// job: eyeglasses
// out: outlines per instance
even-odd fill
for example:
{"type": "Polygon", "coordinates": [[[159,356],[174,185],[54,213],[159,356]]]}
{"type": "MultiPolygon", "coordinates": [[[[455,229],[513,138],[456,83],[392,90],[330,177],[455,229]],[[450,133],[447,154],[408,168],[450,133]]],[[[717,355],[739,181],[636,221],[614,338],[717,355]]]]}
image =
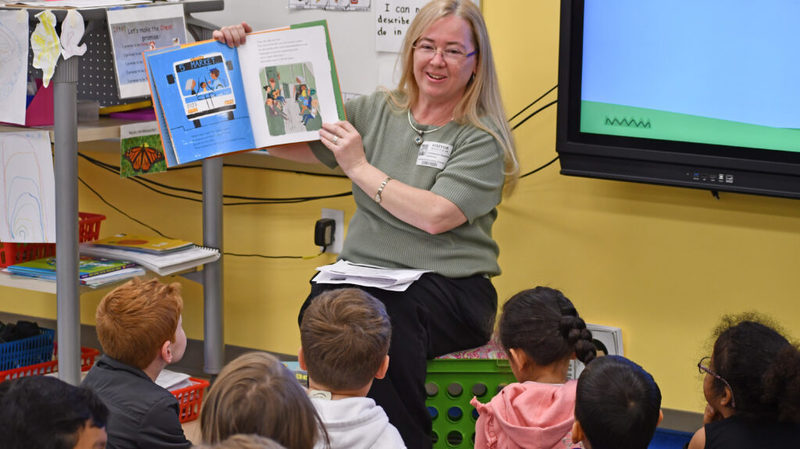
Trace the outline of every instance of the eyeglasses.
{"type": "Polygon", "coordinates": [[[441,49],[430,43],[424,42],[415,44],[413,48],[420,57],[428,59],[433,59],[437,53],[441,53],[442,57],[447,63],[454,64],[459,64],[477,53],[477,49],[468,53],[464,50],[458,47],[449,47],[441,49]]]}
{"type": "Polygon", "coordinates": [[[709,368],[710,362],[711,357],[708,356],[701,358],[697,365],[700,374],[708,374],[724,383],[728,388],[731,392],[731,407],[736,409],[735,400],[733,394],[733,390],[729,383],[723,378],[709,368]]]}

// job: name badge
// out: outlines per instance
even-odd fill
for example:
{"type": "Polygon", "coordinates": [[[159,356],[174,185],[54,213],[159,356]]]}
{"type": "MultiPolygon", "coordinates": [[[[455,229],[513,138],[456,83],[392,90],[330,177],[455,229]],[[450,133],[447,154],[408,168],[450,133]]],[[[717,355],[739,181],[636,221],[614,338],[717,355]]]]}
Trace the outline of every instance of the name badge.
{"type": "Polygon", "coordinates": [[[448,144],[430,141],[424,141],[419,148],[416,164],[420,166],[425,166],[439,169],[443,169],[449,159],[453,146],[448,144]]]}

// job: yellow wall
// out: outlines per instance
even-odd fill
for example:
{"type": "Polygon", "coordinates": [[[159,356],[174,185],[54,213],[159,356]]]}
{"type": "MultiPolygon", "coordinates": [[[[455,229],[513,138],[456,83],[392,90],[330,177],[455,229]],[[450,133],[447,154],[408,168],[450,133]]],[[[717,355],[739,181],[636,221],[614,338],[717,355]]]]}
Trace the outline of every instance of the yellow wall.
{"type": "MultiPolygon", "coordinates": [[[[556,164],[521,181],[516,194],[502,204],[494,232],[501,249],[500,263],[504,273],[494,281],[503,300],[521,289],[540,284],[562,289],[589,322],[622,327],[625,353],[651,371],[661,386],[665,407],[700,412],[704,406],[695,362],[708,351],[707,337],[721,314],[755,309],[771,315],[799,337],[800,315],[796,299],[800,286],[796,272],[800,262],[800,203],[792,200],[721,193],[720,201],[703,191],[560,176],[556,164]]],[[[225,257],[225,343],[292,354],[300,344],[295,315],[308,290],[307,283],[315,267],[334,261],[328,254],[311,260],[273,260],[225,257]]],[[[506,107],[510,116],[557,83],[558,1],[483,0],[483,8],[489,26],[506,107]]],[[[317,252],[312,239],[313,225],[323,207],[345,210],[347,221],[354,210],[351,197],[306,203],[225,208],[224,237],[226,251],[275,255],[311,255],[317,252]]],[[[113,204],[170,236],[202,241],[200,204],[160,196],[81,161],[79,174],[113,204]]],[[[320,195],[349,190],[348,180],[235,168],[225,168],[224,192],[230,194],[270,197],[320,195]]],[[[555,108],[551,108],[522,125],[515,134],[524,173],[555,157],[555,108]]],[[[55,318],[55,297],[3,288],[0,292],[0,310],[55,318]]],[[[90,191],[80,186],[80,210],[107,214],[101,235],[119,232],[144,233],[150,232],[101,203],[90,191]]],[[[186,302],[184,321],[189,338],[202,338],[202,292],[196,285],[184,281],[186,302]]],[[[150,176],[159,182],[200,189],[199,168],[150,176]]],[[[93,311],[103,292],[82,296],[82,322],[93,323],[93,311]]],[[[90,154],[116,165],[119,159],[108,153],[90,154]]]]}

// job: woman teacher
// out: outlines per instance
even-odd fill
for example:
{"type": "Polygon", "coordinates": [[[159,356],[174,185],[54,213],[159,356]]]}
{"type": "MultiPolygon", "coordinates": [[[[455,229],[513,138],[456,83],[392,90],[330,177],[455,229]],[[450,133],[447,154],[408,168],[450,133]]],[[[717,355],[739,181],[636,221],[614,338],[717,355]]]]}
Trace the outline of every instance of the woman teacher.
{"type": "MultiPolygon", "coordinates": [[[[391,268],[410,268],[431,270],[401,293],[361,286],[384,303],[391,318],[393,328],[388,375],[374,382],[369,394],[384,409],[410,448],[431,448],[431,419],[425,406],[426,359],[487,343],[492,332],[498,298],[490,278],[500,273],[497,259],[499,251],[491,232],[504,191],[510,194],[518,178],[518,162],[499,92],[496,72],[485,23],[478,7],[471,0],[434,0],[422,8],[410,25],[401,52],[402,76],[395,91],[382,90],[347,102],[348,121],[322,124],[319,141],[270,149],[272,155],[302,162],[321,162],[331,167],[340,167],[353,184],[353,196],[358,208],[351,219],[340,259],[391,268]]],[[[243,43],[250,27],[244,23],[215,31],[215,39],[233,46],[243,43]]],[[[312,282],[311,292],[303,308],[321,291],[344,286],[340,284],[320,284],[312,282]]]]}

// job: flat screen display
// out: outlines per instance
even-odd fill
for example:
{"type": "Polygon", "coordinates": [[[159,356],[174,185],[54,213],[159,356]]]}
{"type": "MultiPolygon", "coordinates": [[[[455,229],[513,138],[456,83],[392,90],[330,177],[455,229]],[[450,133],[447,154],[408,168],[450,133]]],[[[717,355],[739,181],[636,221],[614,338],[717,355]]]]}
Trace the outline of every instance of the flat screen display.
{"type": "Polygon", "coordinates": [[[736,0],[562,0],[559,82],[558,149],[564,174],[793,197],[800,197],[800,34],[796,25],[800,14],[800,0],[773,0],[762,2],[736,0]]]}

